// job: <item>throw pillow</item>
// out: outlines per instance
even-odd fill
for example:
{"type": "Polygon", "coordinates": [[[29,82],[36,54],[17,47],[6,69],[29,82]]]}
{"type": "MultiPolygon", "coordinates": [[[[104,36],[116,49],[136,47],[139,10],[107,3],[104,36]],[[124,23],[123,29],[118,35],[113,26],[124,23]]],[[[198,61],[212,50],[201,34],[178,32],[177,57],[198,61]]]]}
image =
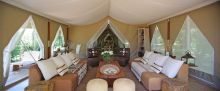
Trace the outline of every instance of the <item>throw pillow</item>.
{"type": "Polygon", "coordinates": [[[153,52],[145,51],[145,53],[143,57],[144,59],[148,59],[153,52]]]}
{"type": "Polygon", "coordinates": [[[68,67],[72,65],[73,64],[71,59],[70,58],[67,54],[65,54],[61,55],[62,58],[65,62],[66,66],[68,66],[68,67]]]}
{"type": "Polygon", "coordinates": [[[64,64],[62,67],[58,68],[57,69],[58,74],[61,76],[63,76],[67,71],[68,73],[68,66],[64,64]]]}
{"type": "Polygon", "coordinates": [[[59,55],[55,57],[50,58],[54,61],[53,62],[57,65],[57,69],[58,68],[62,67],[65,63],[63,59],[62,59],[60,55],[59,55]]]}
{"type": "Polygon", "coordinates": [[[72,61],[73,63],[73,65],[77,65],[79,63],[80,59],[78,57],[76,58],[72,61]]]}
{"type": "Polygon", "coordinates": [[[145,59],[141,59],[140,61],[144,64],[147,64],[147,60],[146,62],[145,59]]]}
{"type": "Polygon", "coordinates": [[[145,62],[146,60],[149,65],[153,65],[156,59],[158,54],[152,53],[151,54],[148,59],[145,59],[145,62]]]}
{"type": "Polygon", "coordinates": [[[166,62],[169,57],[170,56],[165,56],[158,54],[156,54],[156,59],[154,63],[158,65],[158,66],[162,66],[162,68],[165,62],[166,62]]]}
{"type": "Polygon", "coordinates": [[[179,60],[173,59],[169,57],[168,59],[164,64],[163,68],[161,72],[170,78],[174,78],[177,74],[183,63],[184,62],[179,60]]]}
{"type": "Polygon", "coordinates": [[[49,80],[50,79],[56,75],[58,74],[56,70],[56,64],[54,64],[54,62],[50,59],[47,60],[37,61],[37,64],[39,68],[42,73],[45,80],[49,80]]]}
{"type": "Polygon", "coordinates": [[[77,56],[77,55],[71,52],[67,54],[71,60],[75,59],[77,56]]]}
{"type": "Polygon", "coordinates": [[[154,63],[155,64],[152,64],[150,68],[154,71],[154,72],[159,73],[162,71],[163,67],[158,65],[154,63]]]}
{"type": "Polygon", "coordinates": [[[139,61],[143,59],[144,58],[138,57],[133,59],[136,61],[139,61]]]}

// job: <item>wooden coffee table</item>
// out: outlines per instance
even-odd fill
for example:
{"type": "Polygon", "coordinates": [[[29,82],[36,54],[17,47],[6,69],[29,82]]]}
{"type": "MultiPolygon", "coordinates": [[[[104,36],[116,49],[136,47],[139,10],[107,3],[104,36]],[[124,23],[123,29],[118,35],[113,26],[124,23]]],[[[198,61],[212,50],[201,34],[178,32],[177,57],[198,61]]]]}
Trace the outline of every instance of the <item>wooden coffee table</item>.
{"type": "Polygon", "coordinates": [[[100,72],[100,67],[106,64],[104,61],[100,61],[99,64],[99,66],[96,73],[96,78],[98,78],[105,79],[108,83],[108,84],[111,88],[113,86],[113,82],[118,78],[122,78],[125,77],[125,74],[123,70],[120,66],[118,62],[116,61],[112,61],[108,64],[112,64],[118,66],[120,70],[119,73],[118,73],[114,75],[107,75],[100,72]]]}

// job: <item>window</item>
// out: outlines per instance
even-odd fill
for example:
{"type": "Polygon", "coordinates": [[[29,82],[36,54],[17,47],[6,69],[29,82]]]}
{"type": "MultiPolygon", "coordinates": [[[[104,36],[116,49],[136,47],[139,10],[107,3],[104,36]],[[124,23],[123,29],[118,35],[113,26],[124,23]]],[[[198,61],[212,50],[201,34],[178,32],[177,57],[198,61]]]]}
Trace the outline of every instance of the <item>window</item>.
{"type": "Polygon", "coordinates": [[[156,25],[155,29],[151,43],[151,51],[155,51],[161,53],[161,54],[165,54],[165,50],[164,41],[161,35],[158,27],[156,25]]]}
{"type": "Polygon", "coordinates": [[[183,25],[173,45],[173,49],[172,50],[174,55],[176,55],[179,60],[185,54],[186,51],[190,51],[193,57],[195,57],[196,66],[199,66],[197,67],[193,67],[193,69],[201,71],[206,73],[213,74],[214,60],[214,49],[209,42],[205,37],[200,31],[200,30],[197,26],[189,16],[187,16],[186,20],[185,20],[183,25]]]}
{"type": "Polygon", "coordinates": [[[58,51],[57,50],[62,48],[64,45],[65,44],[64,37],[62,29],[62,27],[60,26],[56,34],[54,41],[53,41],[52,45],[51,49],[52,48],[51,52],[53,56],[54,51],[58,51]]]}

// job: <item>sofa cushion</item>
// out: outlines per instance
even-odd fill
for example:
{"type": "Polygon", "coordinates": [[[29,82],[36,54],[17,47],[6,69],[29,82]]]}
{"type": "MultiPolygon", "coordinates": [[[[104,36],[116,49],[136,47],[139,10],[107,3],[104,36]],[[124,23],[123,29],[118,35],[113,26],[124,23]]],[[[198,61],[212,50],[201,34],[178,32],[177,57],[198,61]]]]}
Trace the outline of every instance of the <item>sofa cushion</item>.
{"type": "Polygon", "coordinates": [[[47,59],[49,60],[37,61],[37,64],[42,73],[45,80],[49,80],[50,79],[56,75],[58,74],[56,68],[56,63],[55,65],[53,61],[50,60],[52,59],[47,59]]]}
{"type": "Polygon", "coordinates": [[[145,59],[149,65],[151,65],[156,61],[157,57],[159,54],[152,53],[149,57],[148,59],[145,59]]]}
{"type": "Polygon", "coordinates": [[[64,64],[62,67],[58,68],[57,69],[58,74],[61,76],[63,76],[67,71],[68,73],[68,66],[64,64]]]}
{"type": "Polygon", "coordinates": [[[160,66],[154,63],[155,64],[152,64],[150,68],[154,71],[154,72],[159,73],[162,71],[162,66],[160,66]]]}
{"type": "Polygon", "coordinates": [[[148,59],[153,52],[150,52],[146,50],[144,56],[143,57],[144,59],[148,59]]]}
{"type": "Polygon", "coordinates": [[[65,63],[68,67],[72,65],[73,64],[71,59],[68,54],[64,54],[60,56],[63,58],[63,59],[65,63]]]}
{"type": "Polygon", "coordinates": [[[67,54],[71,60],[75,59],[77,56],[77,55],[71,52],[67,54]]]}
{"type": "Polygon", "coordinates": [[[131,66],[136,72],[139,76],[141,76],[143,72],[152,72],[151,68],[150,70],[150,65],[141,63],[142,62],[132,62],[131,66]]]}
{"type": "Polygon", "coordinates": [[[156,55],[156,59],[154,63],[159,66],[163,67],[163,66],[166,60],[167,61],[169,57],[170,56],[165,56],[158,54],[156,55]]]}
{"type": "Polygon", "coordinates": [[[169,77],[170,78],[174,78],[177,74],[179,70],[183,63],[183,61],[177,60],[172,58],[168,58],[168,59],[164,64],[162,71],[162,73],[169,77]]]}
{"type": "Polygon", "coordinates": [[[53,59],[53,62],[57,65],[57,69],[58,68],[62,67],[65,63],[63,59],[62,59],[60,55],[58,55],[58,56],[50,58],[52,61],[53,59]]]}

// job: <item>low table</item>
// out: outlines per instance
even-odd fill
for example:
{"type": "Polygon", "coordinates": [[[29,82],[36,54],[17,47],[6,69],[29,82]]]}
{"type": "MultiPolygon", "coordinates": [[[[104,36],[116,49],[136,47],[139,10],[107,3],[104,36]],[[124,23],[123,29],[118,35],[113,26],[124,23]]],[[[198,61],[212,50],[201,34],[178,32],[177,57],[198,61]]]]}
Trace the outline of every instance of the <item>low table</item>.
{"type": "Polygon", "coordinates": [[[100,72],[100,68],[104,65],[108,64],[103,61],[100,61],[99,66],[96,73],[96,77],[99,78],[105,79],[108,83],[108,84],[111,88],[113,86],[113,82],[117,79],[120,78],[125,77],[125,73],[124,72],[121,68],[118,62],[116,61],[111,61],[108,63],[116,66],[119,68],[119,72],[116,74],[112,75],[102,74],[104,73],[100,72]]]}

